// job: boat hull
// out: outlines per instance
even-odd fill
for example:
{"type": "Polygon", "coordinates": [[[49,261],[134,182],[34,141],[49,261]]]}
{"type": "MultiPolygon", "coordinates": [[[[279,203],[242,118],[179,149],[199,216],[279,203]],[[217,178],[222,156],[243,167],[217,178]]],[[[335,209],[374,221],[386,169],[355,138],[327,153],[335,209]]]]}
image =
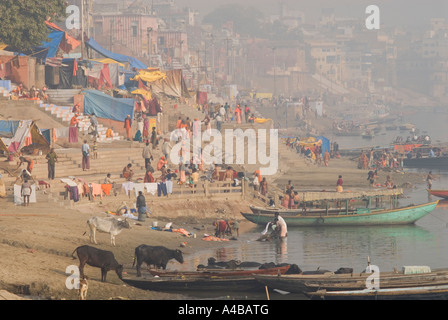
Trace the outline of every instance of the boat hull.
{"type": "MultiPolygon", "coordinates": [[[[386,225],[402,225],[414,223],[434,210],[437,205],[438,201],[415,206],[386,210],[372,211],[368,213],[349,214],[325,215],[309,216],[305,215],[287,216],[283,217],[288,226],[294,227],[317,226],[363,226],[386,225]]],[[[272,222],[273,218],[272,214],[263,214],[241,213],[246,219],[259,225],[265,226],[268,222],[272,222]]]]}
{"type": "Polygon", "coordinates": [[[180,278],[166,278],[150,277],[146,278],[128,277],[122,279],[126,284],[145,290],[167,292],[205,292],[209,293],[234,292],[249,292],[263,289],[263,287],[254,277],[225,277],[221,278],[203,277],[188,277],[184,279],[180,278]]]}
{"type": "Polygon", "coordinates": [[[328,300],[403,300],[446,299],[448,296],[448,285],[435,285],[433,286],[424,286],[405,288],[396,288],[373,290],[367,290],[339,291],[335,292],[331,291],[330,292],[323,290],[305,294],[312,299],[317,298],[328,300]]]}
{"type": "Polygon", "coordinates": [[[448,157],[434,157],[432,158],[416,158],[406,159],[408,158],[403,159],[403,165],[404,167],[413,168],[419,168],[440,169],[447,169],[448,167],[448,157]]]}
{"type": "Polygon", "coordinates": [[[271,274],[269,275],[285,274],[288,270],[290,266],[286,266],[278,267],[266,269],[238,270],[230,270],[226,269],[209,271],[206,270],[202,271],[185,271],[187,272],[148,270],[153,276],[164,277],[227,277],[250,277],[254,274],[271,274]]]}
{"type": "Polygon", "coordinates": [[[440,197],[446,199],[448,199],[448,190],[429,190],[428,188],[427,192],[434,196],[440,197]]]}
{"type": "MultiPolygon", "coordinates": [[[[362,290],[366,289],[366,283],[371,275],[366,273],[356,274],[340,274],[329,273],[318,275],[283,275],[279,276],[269,275],[254,275],[255,279],[263,285],[271,288],[293,293],[305,294],[322,290],[329,292],[356,290],[362,290]]],[[[389,272],[380,273],[379,278],[379,284],[381,289],[388,289],[409,288],[419,286],[442,285],[448,285],[448,269],[439,269],[428,273],[408,274],[389,272]]]]}

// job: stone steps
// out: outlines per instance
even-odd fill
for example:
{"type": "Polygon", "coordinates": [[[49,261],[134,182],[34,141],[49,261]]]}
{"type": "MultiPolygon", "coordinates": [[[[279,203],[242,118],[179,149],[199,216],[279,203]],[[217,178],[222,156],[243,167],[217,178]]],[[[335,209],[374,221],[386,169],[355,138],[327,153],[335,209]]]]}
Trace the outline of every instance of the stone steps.
{"type": "MultiPolygon", "coordinates": [[[[46,104],[40,103],[40,107],[47,113],[58,120],[65,125],[69,126],[71,118],[75,115],[72,111],[72,107],[66,106],[59,106],[52,104],[46,104]]],[[[113,137],[107,138],[106,135],[106,131],[109,129],[101,124],[98,124],[98,132],[99,136],[97,140],[99,142],[111,142],[125,139],[117,132],[113,132],[113,137]]],[[[78,125],[79,131],[82,134],[87,135],[90,124],[90,118],[82,114],[77,118],[81,121],[78,125]]]]}
{"type": "MultiPolygon", "coordinates": [[[[145,171],[143,158],[141,156],[142,148],[123,148],[123,150],[119,149],[106,149],[98,151],[98,159],[90,159],[91,169],[87,171],[83,171],[81,167],[82,157],[79,150],[72,149],[56,150],[58,157],[58,162],[56,163],[55,174],[56,179],[63,178],[70,176],[75,176],[86,177],[94,175],[98,175],[98,179],[104,180],[107,173],[111,173],[118,178],[124,168],[128,163],[132,163],[134,171],[137,175],[143,178],[145,171]]],[[[31,158],[36,161],[33,170],[33,177],[37,180],[42,180],[47,181],[48,171],[47,162],[44,155],[40,156],[32,156],[31,158]]],[[[3,178],[6,183],[13,183],[16,177],[8,177],[4,174],[3,178]]],[[[156,162],[160,154],[158,152],[153,152],[154,158],[156,162]]],[[[10,168],[16,168],[15,161],[10,168]]]]}

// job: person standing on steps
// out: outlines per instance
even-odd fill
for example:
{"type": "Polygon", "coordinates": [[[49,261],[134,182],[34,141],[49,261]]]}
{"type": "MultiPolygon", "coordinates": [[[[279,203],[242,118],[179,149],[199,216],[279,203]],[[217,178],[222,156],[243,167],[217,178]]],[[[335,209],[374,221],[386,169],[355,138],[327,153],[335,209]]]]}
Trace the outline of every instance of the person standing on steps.
{"type": "Polygon", "coordinates": [[[124,121],[124,128],[126,129],[127,139],[129,141],[131,140],[131,136],[132,136],[131,132],[132,124],[132,120],[129,115],[128,114],[124,121]]]}
{"type": "Polygon", "coordinates": [[[50,152],[46,155],[46,158],[48,162],[48,179],[50,180],[54,180],[55,176],[55,164],[57,161],[57,155],[54,150],[54,148],[51,148],[50,152]]]}
{"type": "Polygon", "coordinates": [[[152,155],[150,145],[149,147],[150,142],[148,141],[147,141],[145,146],[142,151],[142,157],[144,158],[145,162],[145,169],[148,170],[148,169],[151,164],[151,160],[153,160],[153,156],[152,155]]]}
{"type": "Polygon", "coordinates": [[[29,202],[32,191],[31,183],[27,180],[25,180],[21,187],[21,194],[23,197],[23,201],[25,206],[29,206],[29,202]]]}
{"type": "Polygon", "coordinates": [[[83,171],[89,170],[90,168],[90,148],[88,142],[87,144],[87,140],[84,140],[84,144],[83,144],[81,149],[82,151],[82,167],[83,171]]]}

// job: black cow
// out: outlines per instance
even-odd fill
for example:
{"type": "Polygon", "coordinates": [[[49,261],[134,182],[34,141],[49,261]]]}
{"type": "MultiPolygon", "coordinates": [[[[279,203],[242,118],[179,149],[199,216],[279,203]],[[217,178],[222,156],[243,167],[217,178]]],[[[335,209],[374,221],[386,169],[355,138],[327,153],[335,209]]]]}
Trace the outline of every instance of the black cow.
{"type": "Polygon", "coordinates": [[[135,248],[135,256],[134,254],[133,268],[137,261],[137,276],[140,277],[141,275],[141,266],[144,261],[148,265],[154,265],[158,268],[162,268],[165,270],[167,264],[169,260],[174,259],[180,263],[184,262],[182,253],[179,249],[172,250],[162,246],[151,246],[143,244],[135,248]]]}
{"type": "Polygon", "coordinates": [[[80,278],[83,279],[84,277],[84,268],[85,264],[95,267],[101,268],[101,281],[106,282],[107,271],[114,270],[120,279],[122,279],[123,266],[118,263],[115,258],[112,252],[99,249],[86,245],[76,248],[72,254],[73,259],[77,258],[73,255],[76,251],[80,263],[79,268],[80,274],[80,278]]]}

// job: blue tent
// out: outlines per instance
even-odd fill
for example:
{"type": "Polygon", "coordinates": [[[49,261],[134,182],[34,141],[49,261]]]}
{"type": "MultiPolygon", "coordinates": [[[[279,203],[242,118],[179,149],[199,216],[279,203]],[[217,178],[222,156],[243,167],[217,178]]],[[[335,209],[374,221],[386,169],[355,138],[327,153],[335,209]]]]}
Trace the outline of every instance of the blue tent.
{"type": "Polygon", "coordinates": [[[322,136],[318,136],[320,137],[316,137],[317,142],[319,140],[323,141],[322,142],[321,146],[322,150],[322,155],[324,155],[325,151],[328,151],[330,153],[330,144],[329,140],[326,137],[322,136]]]}
{"type": "Polygon", "coordinates": [[[133,117],[135,103],[135,99],[123,98],[115,98],[101,92],[97,90],[86,90],[82,92],[85,93],[84,102],[84,114],[90,114],[95,113],[96,117],[114,120],[123,122],[127,115],[130,115],[132,119],[133,117]]]}
{"type": "Polygon", "coordinates": [[[119,62],[127,62],[130,64],[131,68],[142,69],[146,69],[149,67],[135,58],[128,56],[115,53],[112,52],[105,49],[100,45],[92,38],[90,38],[86,43],[88,47],[89,47],[104,56],[112,59],[119,62]]]}

